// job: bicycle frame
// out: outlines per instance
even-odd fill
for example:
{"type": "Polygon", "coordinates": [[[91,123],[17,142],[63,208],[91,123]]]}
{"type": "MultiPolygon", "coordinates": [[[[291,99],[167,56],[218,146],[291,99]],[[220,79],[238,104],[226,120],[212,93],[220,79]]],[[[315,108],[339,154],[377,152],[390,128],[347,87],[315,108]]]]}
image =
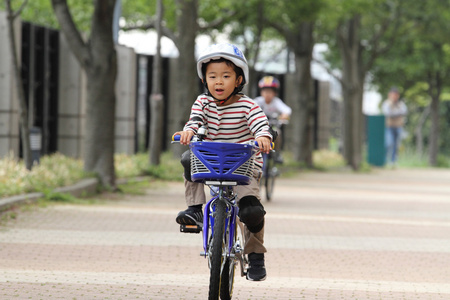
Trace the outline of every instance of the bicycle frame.
{"type": "Polygon", "coordinates": [[[214,205],[216,201],[225,201],[227,209],[227,215],[225,223],[225,233],[228,232],[227,241],[227,249],[226,256],[233,259],[238,259],[239,263],[240,261],[241,276],[245,276],[244,259],[242,255],[243,251],[242,245],[235,245],[234,240],[237,227],[238,226],[237,221],[239,209],[236,202],[236,197],[232,190],[232,186],[218,186],[218,191],[207,203],[204,209],[203,224],[203,246],[204,252],[202,252],[202,256],[207,256],[209,245],[209,237],[214,235],[214,222],[215,212],[214,205]],[[211,227],[211,233],[208,232],[211,227]]]}
{"type": "Polygon", "coordinates": [[[266,200],[269,201],[272,199],[275,180],[275,179],[279,174],[278,168],[277,167],[277,163],[274,156],[274,151],[273,151],[269,154],[263,154],[263,175],[261,183],[265,188],[265,192],[266,200]]]}
{"type": "MultiPolygon", "coordinates": [[[[232,143],[209,142],[203,141],[202,137],[206,131],[202,125],[202,135],[197,134],[197,138],[190,143],[190,168],[192,181],[202,183],[210,187],[213,196],[204,207],[203,225],[200,229],[199,225],[180,225],[180,231],[199,233],[202,229],[203,251],[199,254],[208,259],[210,274],[209,299],[217,300],[219,296],[223,299],[230,299],[232,295],[236,263],[239,263],[242,277],[246,275],[247,259],[244,253],[244,242],[243,229],[238,220],[237,196],[234,192],[234,187],[240,185],[249,185],[253,177],[254,167],[254,157],[259,147],[254,141],[242,144],[232,143]],[[194,226],[188,230],[184,230],[189,226],[194,226]],[[238,226],[241,230],[238,235],[238,226]],[[215,186],[217,190],[213,191],[215,186]]],[[[179,140],[179,136],[174,136],[173,141],[179,140]]]]}
{"type": "Polygon", "coordinates": [[[221,198],[220,196],[216,196],[209,200],[204,209],[203,232],[203,248],[206,254],[208,247],[209,242],[208,240],[209,234],[209,228],[211,225],[211,235],[215,234],[214,233],[214,213],[215,215],[214,203],[217,201],[226,201],[227,205],[227,216],[225,226],[226,230],[230,231],[228,242],[228,256],[231,251],[232,238],[234,237],[235,219],[237,215],[236,211],[237,207],[229,204],[232,202],[227,199],[221,198]]]}

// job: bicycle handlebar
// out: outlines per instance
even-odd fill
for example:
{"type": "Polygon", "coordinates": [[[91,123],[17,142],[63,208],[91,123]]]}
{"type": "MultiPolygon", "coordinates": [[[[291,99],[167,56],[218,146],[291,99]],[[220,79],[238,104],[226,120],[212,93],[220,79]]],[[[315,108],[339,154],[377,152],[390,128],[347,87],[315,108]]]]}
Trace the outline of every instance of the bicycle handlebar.
{"type": "MultiPolygon", "coordinates": [[[[173,135],[172,138],[172,142],[179,142],[180,140],[180,135],[173,135]]],[[[258,148],[259,148],[257,141],[254,141],[254,146],[258,148]]],[[[272,150],[274,149],[275,145],[272,141],[271,143],[271,146],[272,150]]]]}

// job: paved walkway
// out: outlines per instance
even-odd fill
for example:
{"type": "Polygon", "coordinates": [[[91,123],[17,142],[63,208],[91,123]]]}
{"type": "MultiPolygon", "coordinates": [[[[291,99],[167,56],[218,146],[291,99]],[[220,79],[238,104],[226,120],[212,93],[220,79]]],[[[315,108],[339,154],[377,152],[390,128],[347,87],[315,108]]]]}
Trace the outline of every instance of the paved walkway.
{"type": "MultiPolygon", "coordinates": [[[[274,201],[266,204],[266,245],[269,250],[266,256],[268,279],[262,283],[250,282],[236,276],[234,299],[450,299],[450,170],[379,170],[369,174],[357,174],[303,173],[296,177],[278,181],[274,201]]],[[[201,235],[179,233],[174,219],[177,212],[184,207],[182,183],[169,183],[162,187],[149,190],[147,195],[122,197],[109,194],[105,203],[93,205],[59,205],[22,211],[17,218],[0,227],[0,299],[206,299],[208,279],[207,261],[199,255],[201,248],[201,235]]]]}

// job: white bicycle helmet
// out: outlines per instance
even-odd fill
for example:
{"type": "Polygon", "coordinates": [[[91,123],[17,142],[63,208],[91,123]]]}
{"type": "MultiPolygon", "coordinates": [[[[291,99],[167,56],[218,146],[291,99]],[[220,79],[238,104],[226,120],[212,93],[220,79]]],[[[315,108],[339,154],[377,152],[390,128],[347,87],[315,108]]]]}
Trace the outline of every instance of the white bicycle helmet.
{"type": "Polygon", "coordinates": [[[244,55],[240,49],[236,46],[232,44],[224,43],[222,44],[215,44],[207,47],[199,57],[197,61],[197,70],[199,78],[203,80],[202,65],[212,60],[216,60],[222,58],[228,59],[235,64],[235,65],[243,70],[244,76],[243,80],[244,86],[248,81],[249,75],[249,71],[247,61],[244,55]]]}

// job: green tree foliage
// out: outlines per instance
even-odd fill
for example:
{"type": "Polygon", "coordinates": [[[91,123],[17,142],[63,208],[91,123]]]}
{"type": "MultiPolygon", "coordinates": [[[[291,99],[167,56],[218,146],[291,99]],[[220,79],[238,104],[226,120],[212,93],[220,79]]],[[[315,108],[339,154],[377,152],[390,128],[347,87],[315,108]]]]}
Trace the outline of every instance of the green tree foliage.
{"type": "Polygon", "coordinates": [[[429,163],[435,166],[439,152],[448,152],[450,148],[446,148],[448,135],[439,134],[441,128],[446,128],[448,124],[445,120],[446,112],[446,106],[442,102],[445,98],[445,91],[449,91],[448,81],[450,77],[450,44],[448,40],[448,33],[450,29],[450,9],[446,1],[436,0],[415,2],[404,7],[402,27],[402,33],[396,36],[391,51],[379,59],[373,69],[374,82],[380,86],[380,90],[384,92],[392,85],[397,85],[403,89],[405,98],[410,108],[408,130],[414,134],[409,142],[415,142],[420,152],[422,140],[429,146],[429,163]],[[430,110],[430,118],[431,124],[424,123],[422,115],[430,110]]]}
{"type": "MultiPolygon", "coordinates": [[[[126,22],[125,28],[134,28],[144,30],[150,29],[151,27],[146,26],[154,21],[156,12],[156,0],[122,0],[122,16],[126,22]]],[[[229,15],[240,1],[234,0],[228,1],[208,0],[199,1],[198,9],[199,13],[199,25],[201,26],[225,16],[229,15]]],[[[170,0],[163,0],[164,10],[164,26],[173,31],[177,31],[177,16],[184,13],[182,12],[177,5],[176,1],[170,0]]],[[[215,33],[219,30],[223,28],[223,22],[214,27],[215,33]]]]}
{"type": "Polygon", "coordinates": [[[327,3],[326,0],[316,0],[318,1],[310,0],[306,1],[274,0],[264,0],[266,9],[265,11],[266,17],[269,20],[278,22],[282,23],[287,27],[292,30],[298,29],[298,25],[303,22],[312,21],[316,21],[327,3]]]}
{"type": "Polygon", "coordinates": [[[395,0],[349,0],[333,1],[329,0],[329,8],[320,18],[320,38],[328,44],[330,48],[328,58],[334,68],[340,68],[342,75],[337,77],[342,85],[344,103],[343,104],[344,115],[343,122],[343,143],[344,155],[349,165],[354,169],[360,169],[363,157],[363,137],[364,119],[362,113],[362,105],[363,95],[366,78],[373,66],[374,62],[391,48],[391,41],[397,32],[400,19],[398,17],[401,6],[401,1],[395,0]]]}
{"type": "MultiPolygon", "coordinates": [[[[21,19],[39,25],[54,28],[59,28],[59,26],[55,16],[51,5],[51,1],[47,0],[33,0],[28,2],[21,15],[21,19]]],[[[92,0],[67,0],[68,3],[71,8],[71,12],[78,28],[83,32],[90,32],[91,20],[93,10],[92,0]]],[[[20,1],[13,1],[13,9],[17,9],[21,5],[20,1]]],[[[0,8],[3,9],[4,4],[0,3],[0,8]]]]}
{"type": "Polygon", "coordinates": [[[421,81],[426,81],[426,73],[430,71],[441,71],[446,74],[450,60],[450,45],[447,41],[447,36],[450,29],[450,17],[448,16],[450,9],[437,5],[443,1],[436,0],[431,1],[418,2],[405,8],[404,14],[400,17],[404,19],[401,31],[392,41],[393,43],[391,51],[382,56],[372,70],[374,77],[374,82],[380,87],[380,91],[387,91],[391,85],[396,85],[401,86],[405,90],[412,88],[421,81]]]}
{"type": "MultiPolygon", "coordinates": [[[[122,0],[122,16],[126,22],[126,27],[138,27],[152,22],[155,20],[156,8],[156,0],[122,0]]],[[[172,30],[175,30],[176,24],[176,9],[175,2],[171,0],[163,0],[165,20],[165,25],[172,30]]]]}
{"type": "Polygon", "coordinates": [[[312,122],[314,111],[313,83],[311,73],[312,50],[315,42],[313,32],[316,22],[321,11],[326,3],[325,1],[286,1],[264,0],[264,9],[265,21],[270,26],[277,30],[284,38],[287,45],[295,57],[295,71],[293,75],[295,83],[292,101],[293,116],[292,121],[292,128],[296,134],[292,136],[293,153],[296,160],[303,162],[308,166],[312,166],[312,154],[313,146],[310,138],[311,134],[309,126],[312,122]]]}
{"type": "MultiPolygon", "coordinates": [[[[249,74],[247,94],[251,97],[255,97],[260,93],[257,89],[257,79],[255,67],[261,55],[263,41],[268,39],[283,39],[278,33],[273,34],[275,31],[268,26],[264,19],[264,1],[258,0],[251,0],[241,2],[239,7],[234,7],[239,11],[228,25],[230,29],[229,33],[229,37],[232,42],[242,47],[249,66],[249,74]]],[[[276,55],[282,49],[272,49],[276,55]]]]}

